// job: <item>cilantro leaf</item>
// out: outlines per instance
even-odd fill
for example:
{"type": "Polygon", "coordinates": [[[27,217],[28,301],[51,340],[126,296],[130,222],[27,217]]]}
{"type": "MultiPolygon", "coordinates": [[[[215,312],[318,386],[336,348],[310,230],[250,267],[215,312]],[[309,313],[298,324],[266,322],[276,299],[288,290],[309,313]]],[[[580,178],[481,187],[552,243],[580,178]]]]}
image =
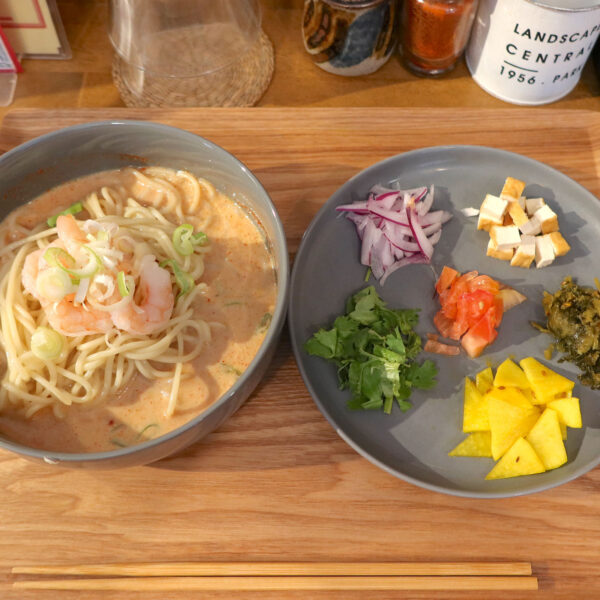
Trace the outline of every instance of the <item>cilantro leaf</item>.
{"type": "Polygon", "coordinates": [[[352,395],[347,407],[352,410],[381,410],[390,414],[395,402],[403,412],[412,407],[408,400],[414,388],[429,389],[436,384],[437,369],[433,361],[427,360],[420,364],[414,360],[421,351],[421,338],[413,329],[418,323],[418,309],[388,309],[373,286],[368,286],[350,297],[346,303],[346,314],[336,318],[331,329],[319,329],[305,344],[305,349],[309,354],[330,360],[336,364],[340,389],[349,389],[352,395]]]}

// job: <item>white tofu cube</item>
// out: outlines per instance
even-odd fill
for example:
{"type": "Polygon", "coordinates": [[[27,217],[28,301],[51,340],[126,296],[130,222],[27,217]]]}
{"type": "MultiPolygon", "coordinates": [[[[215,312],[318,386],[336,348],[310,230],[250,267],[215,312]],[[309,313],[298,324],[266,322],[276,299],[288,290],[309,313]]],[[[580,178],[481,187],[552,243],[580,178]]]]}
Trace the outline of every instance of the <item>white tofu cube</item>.
{"type": "Polygon", "coordinates": [[[500,197],[506,199],[510,201],[514,201],[519,199],[525,187],[525,183],[519,180],[512,177],[507,177],[505,181],[504,185],[501,191],[500,197]]]}
{"type": "Polygon", "coordinates": [[[508,204],[508,213],[511,217],[512,221],[515,225],[520,226],[524,224],[528,219],[527,215],[521,206],[517,201],[513,201],[508,204]]]}
{"type": "Polygon", "coordinates": [[[527,221],[522,225],[519,228],[524,235],[528,235],[533,236],[537,235],[541,233],[541,225],[539,221],[535,215],[534,215],[527,221]]]}
{"type": "Polygon", "coordinates": [[[546,234],[551,232],[558,231],[558,218],[557,216],[548,205],[544,204],[533,214],[540,223],[542,233],[546,234]]]}
{"type": "Polygon", "coordinates": [[[549,237],[545,235],[535,237],[535,259],[537,268],[542,268],[547,266],[553,262],[555,257],[553,245],[549,237]]]}
{"type": "Polygon", "coordinates": [[[480,208],[478,224],[478,229],[482,229],[489,230],[492,225],[501,225],[503,221],[503,217],[507,207],[508,203],[507,201],[490,194],[487,194],[480,208]]]}
{"type": "Polygon", "coordinates": [[[534,215],[536,211],[540,208],[545,205],[544,199],[540,197],[541,198],[527,198],[525,201],[525,208],[528,215],[530,216],[534,215]]]}
{"type": "Polygon", "coordinates": [[[500,250],[495,246],[494,241],[490,238],[488,242],[486,253],[487,256],[499,259],[508,261],[512,259],[513,255],[513,249],[504,250],[500,250]]]}
{"type": "Polygon", "coordinates": [[[521,242],[511,260],[511,266],[515,266],[525,268],[529,268],[535,257],[535,253],[536,245],[534,236],[524,235],[521,238],[521,242]]]}
{"type": "Polygon", "coordinates": [[[525,196],[520,196],[518,200],[519,204],[523,210],[526,210],[526,200],[527,200],[525,196]]]}
{"type": "Polygon", "coordinates": [[[556,257],[562,256],[569,252],[570,246],[560,232],[552,232],[543,236],[549,238],[554,250],[555,256],[556,257]]]}
{"type": "Polygon", "coordinates": [[[494,226],[490,231],[490,237],[493,241],[496,248],[501,251],[515,248],[519,246],[521,240],[518,227],[515,225],[510,225],[506,226],[494,226]]]}

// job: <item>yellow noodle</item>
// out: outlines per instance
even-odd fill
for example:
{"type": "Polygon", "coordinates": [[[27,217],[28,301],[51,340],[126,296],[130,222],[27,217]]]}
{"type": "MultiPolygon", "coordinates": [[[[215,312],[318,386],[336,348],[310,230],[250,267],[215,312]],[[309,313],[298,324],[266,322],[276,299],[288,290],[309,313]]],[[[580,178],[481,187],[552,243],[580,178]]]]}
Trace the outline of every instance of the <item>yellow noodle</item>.
{"type": "MultiPolygon", "coordinates": [[[[179,386],[184,373],[184,364],[198,356],[211,336],[210,325],[194,317],[192,303],[197,296],[205,292],[207,286],[198,281],[204,271],[204,257],[210,247],[197,247],[193,255],[182,257],[174,250],[171,238],[176,227],[184,222],[185,212],[198,210],[203,202],[215,196],[214,186],[183,171],[173,172],[160,169],[147,169],[145,173],[132,171],[139,183],[156,191],[157,203],[151,206],[128,197],[124,190],[105,187],[83,199],[83,205],[90,217],[99,223],[112,222],[119,226],[119,233],[134,242],[140,253],[133,258],[138,264],[144,254],[153,254],[158,261],[174,260],[195,279],[196,287],[189,293],[176,300],[171,319],[150,335],[141,336],[114,329],[105,334],[65,336],[65,345],[60,357],[54,361],[40,360],[30,351],[31,337],[39,326],[49,326],[45,310],[22,288],[21,275],[27,255],[41,248],[45,248],[58,237],[56,228],[47,228],[43,224],[0,250],[0,342],[5,350],[7,366],[0,391],[0,411],[9,404],[20,409],[27,418],[48,406],[58,418],[64,416],[65,408],[73,404],[92,404],[121,389],[137,372],[150,379],[167,378],[171,379],[171,391],[165,413],[171,416],[176,409],[179,386]]],[[[16,224],[12,214],[8,219],[11,228],[16,224]]],[[[7,231],[6,221],[1,230],[7,231]]]]}

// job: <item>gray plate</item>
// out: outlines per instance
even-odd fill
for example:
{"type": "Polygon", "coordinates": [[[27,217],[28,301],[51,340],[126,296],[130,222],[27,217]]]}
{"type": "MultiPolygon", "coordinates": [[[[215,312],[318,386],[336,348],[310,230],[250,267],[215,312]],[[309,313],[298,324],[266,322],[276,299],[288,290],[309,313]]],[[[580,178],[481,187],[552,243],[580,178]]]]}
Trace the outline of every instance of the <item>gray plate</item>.
{"type": "MultiPolygon", "coordinates": [[[[375,464],[398,477],[425,488],[456,495],[474,497],[499,497],[521,495],[546,489],[576,478],[600,463],[600,394],[577,383],[573,394],[580,397],[584,428],[569,429],[567,443],[568,463],[561,468],[538,475],[486,482],[484,477],[494,464],[490,458],[450,458],[446,454],[466,436],[461,432],[463,379],[490,365],[496,366],[507,357],[535,356],[543,360],[543,352],[551,340],[528,325],[530,320],[542,321],[544,316],[541,304],[542,290],[556,291],[565,275],[572,274],[580,284],[591,285],[600,272],[596,255],[600,238],[600,202],[576,182],[546,165],[519,155],[486,147],[454,146],[429,148],[396,156],[371,166],[348,181],[324,205],[306,231],[296,258],[292,275],[289,323],[293,348],[302,377],[315,402],[340,436],[354,449],[375,464]],[[335,206],[364,198],[371,185],[397,183],[406,188],[434,184],[436,188],[434,208],[452,211],[454,218],[446,224],[431,265],[412,265],[396,271],[378,291],[391,308],[421,307],[419,334],[435,331],[432,319],[439,306],[432,293],[436,277],[445,263],[463,272],[474,269],[497,278],[525,294],[529,300],[505,314],[497,340],[481,358],[431,356],[439,367],[438,384],[433,390],[413,393],[413,409],[403,415],[396,407],[390,417],[379,412],[354,412],[345,408],[349,393],[338,389],[335,365],[304,353],[303,344],[319,327],[329,327],[336,316],[344,312],[346,298],[364,287],[365,268],[359,264],[359,242],[353,223],[335,213],[335,206]],[[476,230],[476,218],[465,218],[458,209],[469,206],[478,207],[486,193],[499,194],[507,175],[527,182],[526,197],[544,196],[558,215],[561,231],[573,249],[544,270],[511,268],[507,262],[486,257],[487,233],[476,230]]],[[[551,361],[551,368],[575,380],[578,372],[573,365],[551,361]]]]}

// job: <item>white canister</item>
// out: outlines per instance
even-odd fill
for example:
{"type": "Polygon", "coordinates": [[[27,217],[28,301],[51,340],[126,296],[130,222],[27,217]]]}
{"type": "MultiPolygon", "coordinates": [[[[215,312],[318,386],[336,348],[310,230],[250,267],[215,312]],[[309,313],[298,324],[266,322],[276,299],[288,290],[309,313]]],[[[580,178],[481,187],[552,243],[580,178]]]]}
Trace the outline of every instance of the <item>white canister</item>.
{"type": "Polygon", "coordinates": [[[552,102],[564,97],[575,87],[600,31],[600,0],[480,0],[479,6],[466,54],[466,61],[473,78],[485,91],[507,102],[525,105],[534,105],[552,102]]]}

